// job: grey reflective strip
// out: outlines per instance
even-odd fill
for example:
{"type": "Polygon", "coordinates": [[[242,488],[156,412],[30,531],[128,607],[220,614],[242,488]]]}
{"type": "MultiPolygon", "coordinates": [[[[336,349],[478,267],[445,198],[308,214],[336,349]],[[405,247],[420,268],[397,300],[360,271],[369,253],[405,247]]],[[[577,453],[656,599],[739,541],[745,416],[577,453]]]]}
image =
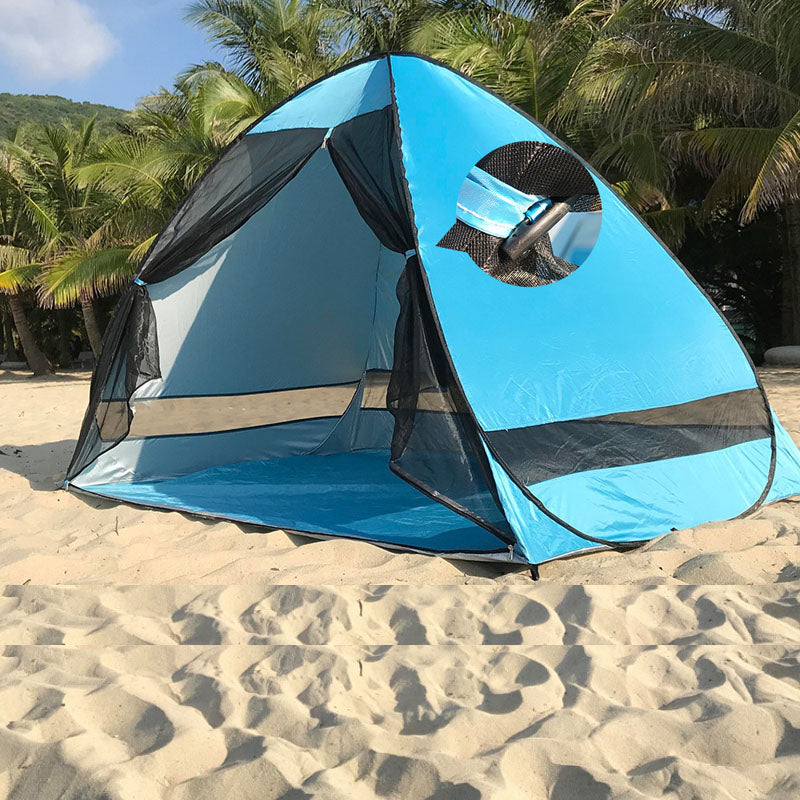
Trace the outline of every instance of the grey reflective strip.
{"type": "Polygon", "coordinates": [[[439,389],[420,390],[417,401],[417,410],[433,412],[439,412],[451,414],[455,413],[455,404],[450,394],[449,390],[442,391],[439,389]]]}
{"type": "Polygon", "coordinates": [[[635,411],[614,413],[582,420],[592,422],[614,422],[641,425],[677,425],[750,426],[754,425],[767,426],[767,412],[765,408],[763,396],[758,388],[750,388],[721,394],[679,404],[635,411]]]}
{"type": "MultiPolygon", "coordinates": [[[[391,375],[391,371],[368,371],[365,376],[361,404],[361,409],[368,409],[387,410],[387,393],[391,375]]],[[[438,389],[422,389],[419,393],[416,404],[417,410],[433,412],[454,413],[454,406],[449,391],[442,391],[438,389]]]]}
{"type": "MultiPolygon", "coordinates": [[[[253,394],[170,398],[144,398],[130,401],[134,411],[129,438],[206,433],[270,425],[326,417],[342,416],[353,399],[359,384],[355,382],[342,385],[304,388],[253,394]]],[[[101,404],[97,419],[118,420],[126,419],[124,400],[101,404]]],[[[114,438],[112,426],[101,423],[102,438],[114,438]]]]}
{"type": "Polygon", "coordinates": [[[387,392],[389,383],[391,376],[391,372],[387,371],[368,371],[364,378],[364,388],[362,394],[361,409],[370,409],[387,410],[387,392]]]}

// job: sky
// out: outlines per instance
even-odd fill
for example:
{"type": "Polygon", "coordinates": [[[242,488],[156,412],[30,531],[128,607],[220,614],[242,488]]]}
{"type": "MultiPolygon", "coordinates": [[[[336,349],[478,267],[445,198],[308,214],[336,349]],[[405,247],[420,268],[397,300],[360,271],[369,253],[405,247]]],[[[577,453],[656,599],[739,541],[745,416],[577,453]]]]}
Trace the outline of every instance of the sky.
{"type": "Polygon", "coordinates": [[[88,101],[131,109],[138,99],[172,83],[174,77],[189,65],[208,60],[221,60],[221,54],[208,43],[202,33],[182,19],[189,0],[0,0],[0,92],[61,95],[77,101],[88,101]]]}

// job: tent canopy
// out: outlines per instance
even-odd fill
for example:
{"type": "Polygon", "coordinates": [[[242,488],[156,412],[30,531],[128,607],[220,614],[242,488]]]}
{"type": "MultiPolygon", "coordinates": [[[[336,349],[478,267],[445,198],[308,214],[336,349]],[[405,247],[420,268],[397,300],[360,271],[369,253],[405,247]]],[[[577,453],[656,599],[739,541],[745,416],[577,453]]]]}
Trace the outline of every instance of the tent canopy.
{"type": "Polygon", "coordinates": [[[751,362],[724,318],[664,246],[603,180],[533,120],[459,74],[429,59],[399,53],[368,59],[325,77],[278,106],[230,146],[191,191],[148,253],[110,324],[92,384],[90,404],[66,481],[69,487],[134,503],[457,556],[535,563],[588,549],[629,546],[671,530],[748,513],[765,502],[800,492],[800,455],[771,410],[751,362]],[[565,214],[519,261],[504,255],[504,239],[559,206],[565,214]]]}

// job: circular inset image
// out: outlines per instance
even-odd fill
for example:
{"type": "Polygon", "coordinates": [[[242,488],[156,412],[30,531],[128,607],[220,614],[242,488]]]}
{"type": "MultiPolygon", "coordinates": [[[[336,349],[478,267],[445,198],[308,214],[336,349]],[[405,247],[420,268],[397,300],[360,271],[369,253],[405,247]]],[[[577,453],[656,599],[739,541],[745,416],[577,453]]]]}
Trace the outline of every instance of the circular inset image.
{"type": "Polygon", "coordinates": [[[559,146],[541,142],[523,141],[505,145],[484,156],[466,176],[458,197],[455,223],[439,243],[440,247],[466,252],[480,268],[496,279],[512,285],[531,287],[546,285],[564,278],[580,266],[592,250],[599,235],[601,220],[601,203],[597,187],[590,173],[575,157],[559,146]]]}

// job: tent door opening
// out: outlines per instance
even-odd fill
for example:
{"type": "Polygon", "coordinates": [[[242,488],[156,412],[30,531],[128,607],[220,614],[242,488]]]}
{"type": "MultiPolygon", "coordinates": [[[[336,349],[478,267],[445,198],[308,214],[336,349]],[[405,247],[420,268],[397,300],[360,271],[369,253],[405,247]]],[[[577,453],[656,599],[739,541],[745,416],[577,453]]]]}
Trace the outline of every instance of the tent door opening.
{"type": "MultiPolygon", "coordinates": [[[[435,336],[430,320],[420,320],[420,286],[409,287],[406,255],[386,247],[362,218],[326,147],[318,149],[295,178],[239,228],[177,274],[146,286],[158,336],[160,376],[137,387],[129,401],[133,414],[127,434],[119,442],[121,414],[98,414],[99,440],[109,446],[72,481],[83,490],[132,502],[325,535],[347,536],[454,555],[506,554],[511,537],[495,499],[480,478],[464,440],[465,418],[453,409],[449,383],[441,377],[441,352],[430,358],[435,336]],[[308,234],[308,217],[315,219],[314,236],[308,234]]],[[[103,410],[126,401],[108,398],[103,410]]],[[[411,284],[419,280],[416,259],[411,284]]]]}

